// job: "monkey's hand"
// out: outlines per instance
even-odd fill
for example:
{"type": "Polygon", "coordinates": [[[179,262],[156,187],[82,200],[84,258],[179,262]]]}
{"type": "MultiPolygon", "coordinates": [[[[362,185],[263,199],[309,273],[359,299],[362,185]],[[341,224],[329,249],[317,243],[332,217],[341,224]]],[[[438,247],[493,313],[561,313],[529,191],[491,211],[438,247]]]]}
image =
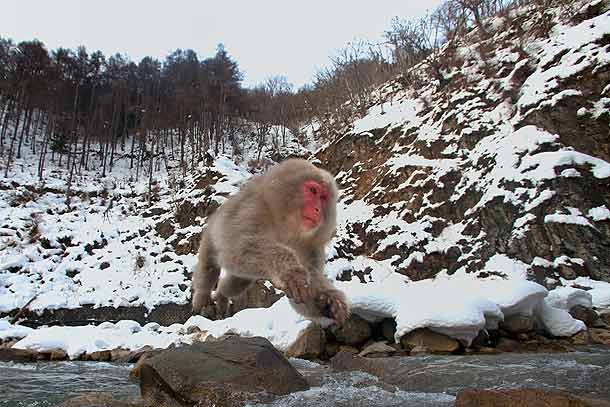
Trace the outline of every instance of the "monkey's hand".
{"type": "Polygon", "coordinates": [[[337,289],[329,289],[318,296],[316,301],[325,317],[326,316],[335,320],[338,325],[342,325],[347,319],[349,315],[349,307],[344,293],[337,289]]]}
{"type": "Polygon", "coordinates": [[[274,286],[284,292],[286,296],[296,303],[305,303],[311,301],[314,295],[314,291],[311,283],[311,279],[308,270],[302,267],[297,267],[285,271],[271,281],[274,286]]]}

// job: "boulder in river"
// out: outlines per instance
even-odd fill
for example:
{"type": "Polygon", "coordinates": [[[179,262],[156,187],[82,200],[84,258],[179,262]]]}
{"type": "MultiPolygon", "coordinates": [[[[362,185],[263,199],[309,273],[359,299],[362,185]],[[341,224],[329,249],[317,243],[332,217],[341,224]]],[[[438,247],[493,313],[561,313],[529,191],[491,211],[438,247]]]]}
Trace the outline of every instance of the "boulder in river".
{"type": "Polygon", "coordinates": [[[319,359],[324,352],[326,341],[325,331],[317,324],[312,324],[302,332],[294,343],[290,345],[286,351],[286,356],[290,357],[306,359],[319,359]]]}
{"type": "Polygon", "coordinates": [[[260,337],[248,338],[230,336],[221,340],[194,344],[160,352],[144,360],[139,371],[141,393],[145,400],[154,405],[175,402],[180,404],[215,405],[229,406],[238,405],[265,392],[271,394],[282,395],[310,388],[305,379],[268,340],[260,337]]]}
{"type": "Polygon", "coordinates": [[[582,398],[563,391],[554,391],[538,389],[517,389],[495,390],[469,389],[459,392],[457,395],[455,406],[460,407],[550,407],[610,407],[610,402],[597,399],[582,398]]]}

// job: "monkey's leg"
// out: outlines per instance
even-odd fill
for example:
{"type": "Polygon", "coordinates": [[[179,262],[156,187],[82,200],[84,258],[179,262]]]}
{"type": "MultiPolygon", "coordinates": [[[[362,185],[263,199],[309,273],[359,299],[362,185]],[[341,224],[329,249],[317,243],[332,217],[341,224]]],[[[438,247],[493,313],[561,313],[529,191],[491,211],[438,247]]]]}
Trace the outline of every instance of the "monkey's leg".
{"type": "Polygon", "coordinates": [[[255,280],[243,278],[235,276],[229,275],[225,275],[221,280],[218,285],[217,291],[218,291],[225,296],[230,298],[234,298],[240,295],[248,288],[253,284],[255,280]]]}
{"type": "Polygon", "coordinates": [[[298,303],[309,302],[313,297],[314,292],[310,284],[310,272],[300,262],[294,250],[286,246],[265,240],[243,239],[234,250],[235,254],[228,259],[230,264],[228,268],[235,270],[247,270],[252,280],[263,279],[271,281],[275,288],[282,290],[288,297],[298,303]]]}
{"type": "Polygon", "coordinates": [[[214,298],[217,308],[217,314],[222,317],[227,317],[234,313],[235,309],[238,305],[236,302],[244,296],[245,290],[253,284],[255,280],[247,279],[229,275],[223,276],[219,282],[214,298]],[[229,305],[228,298],[231,298],[233,302],[232,306],[229,305]]]}
{"type": "Polygon", "coordinates": [[[197,314],[201,313],[203,309],[211,303],[211,293],[219,279],[220,271],[220,267],[216,264],[215,255],[215,251],[210,241],[207,231],[203,231],[198,256],[198,262],[194,271],[192,279],[192,311],[197,314]]]}

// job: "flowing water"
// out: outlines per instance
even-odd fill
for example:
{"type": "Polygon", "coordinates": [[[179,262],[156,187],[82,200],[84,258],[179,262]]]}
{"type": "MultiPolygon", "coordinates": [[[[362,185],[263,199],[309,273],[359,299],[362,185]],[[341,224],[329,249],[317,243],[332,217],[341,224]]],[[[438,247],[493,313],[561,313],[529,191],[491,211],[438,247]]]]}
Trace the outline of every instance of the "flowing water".
{"type": "MultiPolygon", "coordinates": [[[[438,407],[453,406],[456,393],[460,390],[473,387],[493,389],[521,388],[526,387],[565,390],[578,394],[610,400],[610,348],[591,348],[585,351],[566,353],[515,354],[447,356],[429,355],[375,359],[384,365],[384,381],[364,372],[335,372],[327,366],[301,360],[290,360],[293,364],[309,381],[311,389],[278,398],[267,406],[281,407],[316,406],[328,407],[335,406],[415,406],[438,407]]],[[[128,381],[129,365],[88,362],[43,362],[35,364],[0,363],[0,406],[52,406],[75,394],[90,391],[110,393],[121,398],[134,398],[138,396],[138,387],[128,381]]]]}
{"type": "Polygon", "coordinates": [[[129,396],[134,397],[139,395],[139,387],[129,382],[128,377],[131,365],[100,362],[45,362],[20,364],[9,362],[0,362],[0,407],[42,407],[53,406],[79,393],[88,392],[107,392],[120,396],[129,396]]]}

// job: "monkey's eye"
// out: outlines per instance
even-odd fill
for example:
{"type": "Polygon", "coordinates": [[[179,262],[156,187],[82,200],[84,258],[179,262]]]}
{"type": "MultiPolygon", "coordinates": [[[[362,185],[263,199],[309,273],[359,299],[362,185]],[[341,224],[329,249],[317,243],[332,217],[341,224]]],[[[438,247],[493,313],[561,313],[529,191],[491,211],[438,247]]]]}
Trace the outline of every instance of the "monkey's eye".
{"type": "Polygon", "coordinates": [[[309,189],[312,194],[315,195],[317,194],[317,191],[315,187],[310,187],[309,189]]]}

